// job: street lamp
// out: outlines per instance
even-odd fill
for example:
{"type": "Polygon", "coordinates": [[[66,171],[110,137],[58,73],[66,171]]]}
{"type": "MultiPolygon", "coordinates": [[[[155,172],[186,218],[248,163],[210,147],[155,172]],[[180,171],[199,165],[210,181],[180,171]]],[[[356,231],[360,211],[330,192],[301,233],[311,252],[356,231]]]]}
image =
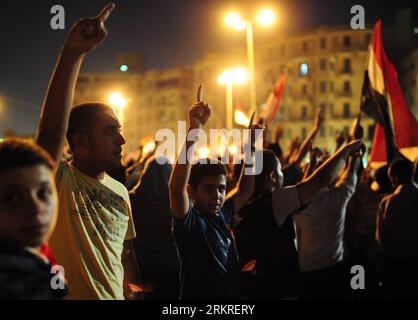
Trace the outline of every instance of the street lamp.
{"type": "Polygon", "coordinates": [[[242,68],[238,67],[231,70],[227,69],[218,77],[218,83],[226,86],[226,126],[228,130],[232,129],[233,125],[233,84],[239,84],[237,85],[244,84],[248,79],[248,74],[246,70],[242,68]]]}
{"type": "MultiPolygon", "coordinates": [[[[236,12],[232,12],[226,15],[225,20],[226,25],[233,28],[238,31],[246,29],[247,54],[249,75],[249,88],[250,106],[252,112],[257,111],[256,98],[255,71],[254,47],[253,28],[253,21],[249,20],[242,19],[240,15],[236,12]]],[[[258,12],[255,20],[259,25],[264,26],[268,26],[274,23],[275,19],[275,13],[270,9],[263,9],[258,12]]]]}
{"type": "Polygon", "coordinates": [[[124,110],[126,106],[126,100],[121,93],[117,92],[112,92],[109,96],[109,102],[110,104],[115,110],[121,126],[123,126],[124,120],[124,110]]]}

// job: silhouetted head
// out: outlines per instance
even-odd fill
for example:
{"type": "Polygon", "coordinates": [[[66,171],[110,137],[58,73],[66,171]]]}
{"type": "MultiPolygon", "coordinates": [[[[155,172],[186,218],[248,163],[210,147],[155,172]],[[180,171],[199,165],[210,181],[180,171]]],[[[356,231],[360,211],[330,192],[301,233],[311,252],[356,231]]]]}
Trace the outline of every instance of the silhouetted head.
{"type": "Polygon", "coordinates": [[[255,176],[255,182],[254,193],[258,194],[261,193],[269,193],[273,192],[277,189],[282,187],[284,179],[280,161],[272,150],[265,149],[261,150],[257,150],[255,155],[256,163],[258,167],[260,159],[262,159],[262,170],[260,174],[255,176]],[[262,152],[262,155],[258,154],[262,152]]]}
{"type": "Polygon", "coordinates": [[[395,188],[399,186],[400,185],[412,183],[413,179],[413,166],[412,162],[406,159],[395,159],[391,164],[388,173],[394,187],[395,188]]]}

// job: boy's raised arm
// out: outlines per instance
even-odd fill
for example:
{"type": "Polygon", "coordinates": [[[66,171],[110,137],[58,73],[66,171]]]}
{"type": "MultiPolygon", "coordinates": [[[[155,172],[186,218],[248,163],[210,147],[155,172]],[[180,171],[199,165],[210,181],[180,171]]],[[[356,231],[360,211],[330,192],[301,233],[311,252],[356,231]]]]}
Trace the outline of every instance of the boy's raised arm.
{"type": "Polygon", "coordinates": [[[71,29],[63,48],[60,53],[56,66],[52,74],[42,109],[36,137],[36,143],[48,151],[57,164],[61,158],[68,124],[69,115],[72,105],[75,86],[81,65],[85,54],[95,49],[106,38],[107,34],[104,24],[108,17],[115,7],[114,3],[108,3],[97,16],[87,19],[81,19],[75,23],[71,29]]]}
{"type": "MultiPolygon", "coordinates": [[[[189,208],[189,199],[187,191],[187,186],[190,175],[191,165],[188,158],[189,151],[194,145],[195,141],[190,141],[186,138],[184,145],[174,167],[170,178],[169,185],[170,204],[171,210],[174,216],[180,219],[183,219],[187,213],[189,208]],[[185,160],[184,163],[178,159],[185,160]],[[181,157],[182,154],[186,156],[181,157]]],[[[211,109],[207,103],[203,101],[202,86],[201,84],[198,88],[197,97],[197,101],[189,110],[189,127],[188,131],[195,129],[202,129],[210,117],[211,109]]]]}

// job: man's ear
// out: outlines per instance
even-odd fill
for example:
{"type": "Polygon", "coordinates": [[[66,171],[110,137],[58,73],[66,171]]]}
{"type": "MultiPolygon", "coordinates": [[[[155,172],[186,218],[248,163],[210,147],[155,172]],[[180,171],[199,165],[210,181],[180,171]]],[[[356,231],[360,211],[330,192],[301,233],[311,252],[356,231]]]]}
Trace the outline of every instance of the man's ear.
{"type": "Polygon", "coordinates": [[[272,170],[271,170],[268,175],[269,181],[274,182],[275,182],[275,181],[277,177],[274,171],[272,170]]]}
{"type": "Polygon", "coordinates": [[[195,197],[195,192],[193,188],[189,183],[187,186],[187,192],[190,199],[194,199],[195,197]]]}
{"type": "Polygon", "coordinates": [[[75,147],[76,148],[84,149],[88,149],[88,144],[87,135],[83,134],[75,134],[73,137],[73,144],[75,147]]]}

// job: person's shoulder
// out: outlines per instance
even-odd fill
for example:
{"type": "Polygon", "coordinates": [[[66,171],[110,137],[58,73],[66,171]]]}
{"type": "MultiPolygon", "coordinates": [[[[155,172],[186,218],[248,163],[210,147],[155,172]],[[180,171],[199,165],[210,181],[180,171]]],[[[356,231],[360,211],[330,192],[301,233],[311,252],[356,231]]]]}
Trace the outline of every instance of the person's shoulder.
{"type": "Polygon", "coordinates": [[[192,222],[200,215],[198,215],[196,210],[193,207],[191,201],[189,201],[189,208],[187,212],[183,218],[179,218],[177,217],[171,212],[172,221],[174,225],[174,227],[183,226],[189,225],[188,226],[196,225],[192,222]]]}
{"type": "Polygon", "coordinates": [[[63,183],[67,184],[68,183],[68,179],[73,179],[70,177],[72,177],[76,176],[76,172],[72,164],[63,158],[59,161],[56,173],[56,181],[58,186],[63,183]]]}
{"type": "Polygon", "coordinates": [[[124,185],[106,173],[105,175],[104,184],[113,191],[124,197],[125,199],[129,199],[129,192],[125,185],[124,185]]]}

